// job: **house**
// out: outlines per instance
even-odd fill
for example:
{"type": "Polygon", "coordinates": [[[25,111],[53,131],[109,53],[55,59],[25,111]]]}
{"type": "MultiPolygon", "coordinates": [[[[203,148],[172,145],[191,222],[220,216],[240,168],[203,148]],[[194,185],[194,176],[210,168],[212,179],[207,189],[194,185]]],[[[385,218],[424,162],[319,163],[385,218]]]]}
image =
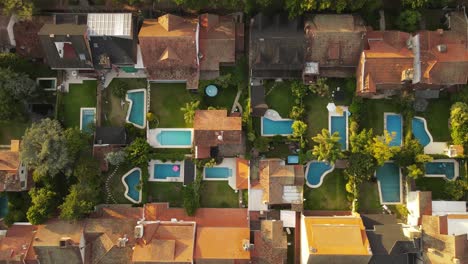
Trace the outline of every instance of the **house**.
{"type": "Polygon", "coordinates": [[[249,57],[249,62],[251,79],[301,79],[304,66],[304,54],[305,42],[303,22],[299,18],[292,20],[289,19],[287,14],[277,14],[271,17],[261,13],[257,14],[250,22],[249,57]]]}
{"type": "Polygon", "coordinates": [[[136,64],[137,58],[137,25],[135,19],[131,13],[89,13],[87,16],[87,26],[88,28],[87,35],[89,39],[93,61],[94,69],[109,69],[113,67],[132,67],[136,64]]]}
{"type": "Polygon", "coordinates": [[[11,140],[10,149],[5,151],[0,151],[0,191],[7,191],[15,192],[28,190],[31,186],[32,182],[26,165],[21,162],[19,154],[20,146],[20,140],[11,140]]]}
{"type": "Polygon", "coordinates": [[[246,190],[249,188],[250,174],[250,164],[249,160],[244,159],[240,158],[236,158],[236,181],[235,190],[246,190]]]}
{"type": "Polygon", "coordinates": [[[220,66],[232,66],[235,64],[237,47],[241,44],[243,45],[243,23],[236,22],[235,17],[231,15],[223,16],[205,13],[199,17],[199,54],[198,54],[200,62],[200,79],[205,80],[216,79],[220,74],[220,66]]]}
{"type": "Polygon", "coordinates": [[[405,226],[401,223],[397,223],[396,215],[382,214],[373,214],[371,215],[361,215],[366,231],[367,236],[373,253],[372,257],[369,263],[375,264],[394,263],[408,264],[412,263],[416,263],[416,260],[421,258],[422,249],[421,246],[421,232],[414,228],[405,226]]]}
{"type": "Polygon", "coordinates": [[[10,52],[10,50],[16,46],[15,36],[13,30],[14,26],[18,21],[17,17],[14,15],[10,15],[8,16],[4,15],[0,15],[0,52],[10,52]]]}
{"type": "Polygon", "coordinates": [[[283,229],[283,222],[275,220],[261,220],[261,226],[260,230],[254,231],[254,249],[252,252],[252,259],[257,263],[287,263],[287,249],[288,245],[286,233],[283,229]]]}
{"type": "Polygon", "coordinates": [[[40,41],[38,33],[44,24],[48,24],[53,23],[53,16],[32,16],[31,20],[27,20],[19,21],[15,24],[13,29],[16,43],[16,53],[21,56],[28,58],[39,60],[43,60],[45,56],[40,41]]]}
{"type": "Polygon", "coordinates": [[[227,110],[196,110],[194,118],[194,136],[195,158],[202,159],[202,158],[217,157],[216,152],[219,152],[219,156],[224,156],[223,151],[218,151],[222,146],[232,154],[243,152],[242,137],[242,121],[240,116],[228,116],[227,110]]]}
{"type": "Polygon", "coordinates": [[[94,134],[93,157],[97,159],[100,163],[101,171],[108,171],[108,163],[105,158],[108,153],[118,151],[125,147],[128,141],[126,133],[125,128],[121,127],[97,127],[94,134]]]}
{"type": "Polygon", "coordinates": [[[322,14],[315,15],[305,21],[306,50],[305,53],[305,64],[303,76],[304,83],[312,83],[319,76],[328,77],[345,78],[354,76],[359,61],[360,55],[366,44],[366,28],[362,19],[358,15],[342,14],[338,15],[334,14],[322,14]]]}
{"type": "MultiPolygon", "coordinates": [[[[149,228],[163,228],[158,236],[158,231],[148,230],[152,233],[153,241],[148,245],[141,245],[142,249],[136,248],[135,253],[141,250],[145,263],[155,263],[163,257],[166,262],[189,263],[192,261],[196,263],[249,263],[250,259],[250,229],[246,209],[208,208],[201,208],[197,210],[194,216],[188,216],[182,208],[169,208],[168,203],[154,203],[152,204],[145,204],[143,216],[143,230],[145,230],[144,224],[160,224],[149,228]],[[152,252],[158,252],[157,248],[165,248],[166,254],[162,255],[155,253],[149,255],[142,252],[147,252],[151,249],[144,249],[147,246],[154,249],[152,252]],[[179,252],[182,254],[174,254],[169,252],[179,252]],[[175,257],[182,257],[178,261],[175,257]],[[192,250],[193,255],[188,255],[192,250]],[[189,257],[193,256],[193,260],[189,257]]],[[[146,237],[144,231],[142,237],[146,237]]]]}
{"type": "Polygon", "coordinates": [[[22,224],[16,223],[11,226],[0,234],[0,263],[20,264],[25,263],[24,261],[32,243],[35,235],[36,227],[32,225],[26,224],[22,224]]]}
{"type": "Polygon", "coordinates": [[[372,252],[361,217],[357,214],[342,216],[305,216],[304,213],[301,217],[301,232],[300,236],[301,242],[301,253],[300,258],[302,263],[351,263],[355,264],[360,263],[369,263],[372,256],[372,252]]]}
{"type": "Polygon", "coordinates": [[[186,83],[188,89],[198,89],[199,76],[200,70],[198,52],[198,33],[199,28],[197,19],[184,18],[170,14],[166,14],[156,19],[145,19],[138,35],[144,66],[148,75],[148,80],[153,82],[174,83],[186,83]]]}
{"type": "Polygon", "coordinates": [[[286,165],[283,159],[263,159],[258,162],[258,181],[252,182],[249,195],[249,210],[265,210],[269,207],[276,205],[291,205],[291,209],[297,211],[302,211],[304,176],[304,170],[302,165],[286,165]]]}

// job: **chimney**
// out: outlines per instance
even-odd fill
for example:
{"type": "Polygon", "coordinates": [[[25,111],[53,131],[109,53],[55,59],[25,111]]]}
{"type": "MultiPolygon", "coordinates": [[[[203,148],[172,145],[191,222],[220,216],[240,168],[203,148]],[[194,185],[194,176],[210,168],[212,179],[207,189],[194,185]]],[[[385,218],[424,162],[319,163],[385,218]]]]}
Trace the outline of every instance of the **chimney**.
{"type": "Polygon", "coordinates": [[[441,45],[437,45],[437,50],[441,53],[446,53],[447,51],[447,45],[445,44],[439,44],[441,45]]]}
{"type": "Polygon", "coordinates": [[[59,247],[61,248],[65,248],[72,244],[71,242],[71,238],[67,237],[62,237],[59,241],[59,247]]]}
{"type": "Polygon", "coordinates": [[[128,241],[127,235],[124,235],[124,237],[118,239],[118,244],[117,242],[118,247],[126,247],[126,244],[128,241]]]}

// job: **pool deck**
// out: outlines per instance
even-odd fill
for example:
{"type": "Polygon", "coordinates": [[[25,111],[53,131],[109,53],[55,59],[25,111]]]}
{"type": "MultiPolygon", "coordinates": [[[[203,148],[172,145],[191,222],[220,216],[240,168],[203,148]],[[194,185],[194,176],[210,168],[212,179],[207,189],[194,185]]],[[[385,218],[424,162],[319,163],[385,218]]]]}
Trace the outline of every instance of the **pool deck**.
{"type": "Polygon", "coordinates": [[[148,165],[149,179],[147,180],[154,182],[184,182],[184,162],[182,161],[176,161],[174,162],[170,161],[164,162],[160,160],[151,160],[148,165]],[[164,164],[179,165],[180,169],[180,176],[178,177],[167,177],[164,179],[159,179],[154,177],[154,168],[155,164],[164,164]]]}
{"type": "Polygon", "coordinates": [[[413,117],[422,121],[427,134],[429,137],[430,141],[428,145],[424,147],[424,153],[427,154],[445,154],[446,151],[448,147],[447,146],[447,142],[434,142],[433,138],[427,126],[427,122],[425,118],[417,116],[413,117]]]}
{"type": "Polygon", "coordinates": [[[327,175],[332,172],[335,168],[335,165],[334,165],[328,170],[324,172],[320,178],[320,182],[318,184],[314,185],[309,183],[307,178],[309,170],[310,164],[313,163],[322,162],[320,161],[315,160],[313,161],[309,161],[306,166],[305,174],[305,178],[307,186],[311,188],[318,188],[322,185],[324,177],[327,175]]]}
{"type": "Polygon", "coordinates": [[[162,131],[191,131],[191,142],[193,143],[194,132],[194,128],[158,128],[154,129],[148,129],[147,132],[147,141],[152,147],[157,148],[191,148],[193,144],[187,145],[162,145],[157,139],[157,135],[162,131]]]}
{"type": "Polygon", "coordinates": [[[80,131],[83,131],[83,112],[86,110],[90,110],[94,111],[94,122],[96,125],[96,108],[92,107],[94,108],[88,107],[84,107],[80,108],[80,131]]]}
{"type": "Polygon", "coordinates": [[[148,108],[147,107],[147,90],[144,88],[140,88],[142,89],[138,89],[128,90],[125,99],[128,103],[129,101],[129,106],[127,111],[126,120],[127,123],[130,123],[137,127],[141,129],[144,129],[146,126],[146,113],[148,108]],[[128,96],[129,93],[134,93],[136,92],[143,92],[144,94],[144,99],[143,97],[144,104],[143,111],[144,109],[143,118],[143,123],[144,125],[142,126],[138,124],[131,122],[129,119],[133,104],[133,102],[128,96]]]}
{"type": "MultiPolygon", "coordinates": [[[[398,168],[399,172],[400,197],[400,201],[398,202],[383,202],[381,187],[380,182],[381,181],[377,180],[378,188],[380,203],[383,205],[391,205],[402,204],[403,202],[403,194],[402,179],[402,175],[401,168],[398,168]]],[[[374,177],[378,178],[377,177],[377,171],[374,173],[374,177]]],[[[394,163],[394,161],[388,161],[384,163],[394,163]]]]}
{"type": "Polygon", "coordinates": [[[139,199],[137,200],[135,200],[127,195],[127,194],[129,191],[129,186],[126,184],[125,179],[125,178],[133,172],[138,170],[140,173],[140,182],[142,174],[141,169],[137,167],[135,167],[122,176],[121,180],[125,188],[125,190],[124,194],[125,198],[132,202],[136,204],[141,203],[142,197],[142,192],[143,191],[139,190],[139,199]]]}
{"type": "Polygon", "coordinates": [[[384,115],[384,129],[385,131],[386,129],[389,134],[392,134],[387,129],[387,116],[394,115],[400,116],[402,123],[401,121],[400,134],[400,139],[399,146],[402,146],[403,144],[403,118],[400,114],[392,112],[385,112],[384,115]]]}
{"type": "Polygon", "coordinates": [[[332,129],[331,128],[332,124],[331,119],[332,116],[336,116],[341,117],[344,115],[346,119],[346,143],[345,150],[348,150],[349,146],[349,124],[347,110],[348,112],[348,107],[346,106],[336,106],[337,110],[339,108],[343,109],[341,113],[335,110],[336,111],[330,112],[329,110],[328,115],[328,128],[331,134],[332,129]]]}
{"type": "Polygon", "coordinates": [[[445,174],[425,174],[424,178],[425,177],[440,177],[444,178],[449,181],[453,181],[457,179],[459,176],[459,162],[454,159],[437,159],[432,161],[433,162],[441,162],[450,163],[454,163],[454,175],[453,179],[450,179],[446,178],[445,174]]]}
{"type": "Polygon", "coordinates": [[[273,121],[295,121],[292,119],[286,118],[282,118],[279,113],[275,110],[271,109],[268,109],[265,113],[263,117],[261,117],[261,136],[266,137],[273,137],[277,135],[284,136],[289,136],[292,134],[274,134],[276,135],[270,134],[264,134],[263,123],[263,119],[265,118],[269,119],[273,121]]]}

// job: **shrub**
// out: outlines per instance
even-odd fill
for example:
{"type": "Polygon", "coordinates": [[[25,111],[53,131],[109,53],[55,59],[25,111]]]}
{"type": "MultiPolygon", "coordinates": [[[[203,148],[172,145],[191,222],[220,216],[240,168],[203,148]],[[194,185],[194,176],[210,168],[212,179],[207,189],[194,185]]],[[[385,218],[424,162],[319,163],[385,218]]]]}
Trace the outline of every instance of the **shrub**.
{"type": "Polygon", "coordinates": [[[316,82],[317,83],[312,84],[309,86],[309,90],[313,93],[322,97],[329,97],[330,92],[329,91],[329,87],[327,83],[327,78],[318,78],[316,82]]]}
{"type": "Polygon", "coordinates": [[[350,115],[351,122],[357,122],[358,124],[362,121],[361,119],[365,110],[364,107],[364,102],[362,97],[358,96],[354,96],[351,104],[349,107],[349,111],[351,112],[351,117],[350,115]]]}
{"type": "Polygon", "coordinates": [[[453,104],[451,108],[450,116],[451,132],[451,136],[454,144],[458,144],[463,145],[468,144],[468,105],[462,102],[458,102],[453,104]]]}
{"type": "Polygon", "coordinates": [[[123,80],[119,79],[114,79],[111,84],[111,91],[113,95],[122,99],[125,99],[125,97],[129,88],[128,84],[123,80]]]}
{"type": "Polygon", "coordinates": [[[408,32],[412,32],[416,31],[419,27],[419,22],[421,18],[421,14],[418,11],[414,10],[403,10],[405,11],[401,12],[399,18],[398,16],[397,24],[400,30],[408,32]]]}
{"type": "Polygon", "coordinates": [[[260,152],[265,152],[269,150],[269,145],[271,141],[269,138],[265,137],[259,137],[255,139],[254,143],[254,147],[260,152]]]}
{"type": "Polygon", "coordinates": [[[296,106],[293,106],[289,114],[290,119],[299,120],[302,118],[305,111],[304,107],[298,105],[294,105],[296,106]]]}

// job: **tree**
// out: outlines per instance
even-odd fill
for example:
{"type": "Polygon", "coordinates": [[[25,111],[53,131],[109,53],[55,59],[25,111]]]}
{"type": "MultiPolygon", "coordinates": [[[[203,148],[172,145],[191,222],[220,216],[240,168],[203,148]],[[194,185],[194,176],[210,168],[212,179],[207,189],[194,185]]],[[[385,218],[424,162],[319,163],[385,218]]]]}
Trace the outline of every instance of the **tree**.
{"type": "Polygon", "coordinates": [[[146,167],[148,162],[150,158],[149,155],[150,155],[151,147],[144,138],[136,138],[130,145],[126,147],[125,151],[130,162],[135,165],[137,166],[146,167]]]}
{"type": "Polygon", "coordinates": [[[271,142],[271,139],[266,137],[257,137],[254,141],[254,145],[255,149],[256,149],[260,152],[266,152],[269,150],[269,146],[271,142]]]}
{"type": "Polygon", "coordinates": [[[350,176],[354,177],[356,183],[360,183],[366,180],[370,180],[374,173],[377,166],[377,162],[371,155],[363,153],[352,153],[349,157],[349,165],[347,169],[346,168],[346,173],[350,176]]]}
{"type": "Polygon", "coordinates": [[[0,120],[9,120],[13,119],[16,115],[18,111],[17,102],[11,98],[9,93],[0,87],[0,120]]]}
{"type": "Polygon", "coordinates": [[[458,180],[448,181],[446,182],[444,188],[444,192],[454,200],[459,200],[463,198],[467,194],[468,190],[468,183],[466,180],[462,179],[456,179],[458,180]]]}
{"type": "Polygon", "coordinates": [[[405,141],[405,143],[401,148],[399,152],[395,155],[394,159],[397,165],[404,168],[416,163],[416,156],[420,154],[423,154],[423,147],[419,142],[418,140],[414,139],[410,139],[405,141]]]}
{"type": "Polygon", "coordinates": [[[0,82],[1,88],[8,92],[12,98],[16,100],[20,100],[24,101],[32,97],[36,90],[37,86],[35,81],[29,78],[29,76],[23,73],[18,73],[11,70],[7,68],[0,68],[0,82]]]}
{"type": "Polygon", "coordinates": [[[322,97],[328,97],[329,93],[329,87],[327,83],[327,78],[319,77],[316,82],[310,85],[309,88],[311,92],[318,95],[322,97]]]}
{"type": "Polygon", "coordinates": [[[424,175],[424,171],[422,166],[418,166],[418,164],[411,164],[405,168],[407,172],[406,171],[407,176],[411,178],[416,179],[423,176],[424,175]]]}
{"type": "Polygon", "coordinates": [[[33,3],[29,0],[2,0],[0,4],[1,8],[2,6],[4,15],[8,15],[15,14],[21,19],[31,19],[33,13],[34,7],[33,3]]]}
{"type": "Polygon", "coordinates": [[[302,121],[298,120],[297,120],[293,122],[292,127],[292,136],[298,138],[302,138],[305,133],[306,133],[307,129],[307,124],[302,121]]]}
{"type": "MultiPolygon", "coordinates": [[[[425,6],[428,2],[428,0],[402,0],[402,4],[405,6],[408,6],[414,9],[420,8],[425,6]]],[[[442,0],[437,0],[440,1],[442,0]]]]}
{"type": "Polygon", "coordinates": [[[327,10],[334,11],[337,13],[341,13],[345,10],[355,11],[362,8],[366,3],[371,2],[367,0],[335,0],[337,1],[329,0],[285,0],[285,7],[288,11],[290,17],[294,17],[302,15],[304,12],[317,11],[323,11],[327,10]]]}
{"type": "Polygon", "coordinates": [[[306,96],[308,91],[306,86],[300,81],[294,81],[291,83],[291,87],[292,95],[298,99],[302,99],[305,95],[306,96]]]}
{"type": "Polygon", "coordinates": [[[82,155],[79,159],[75,168],[73,172],[73,176],[75,176],[79,182],[92,188],[98,188],[100,184],[101,180],[101,173],[98,161],[91,156],[87,155],[82,155]]]}
{"type": "Polygon", "coordinates": [[[88,145],[88,136],[80,131],[79,128],[75,127],[73,128],[67,128],[63,133],[68,153],[70,159],[76,160],[78,158],[79,154],[86,150],[89,146],[88,145]]]}
{"type": "Polygon", "coordinates": [[[468,104],[460,102],[456,102],[458,103],[453,104],[451,108],[450,116],[451,132],[451,136],[454,143],[455,144],[465,145],[468,144],[468,104]]]}
{"type": "Polygon", "coordinates": [[[371,149],[372,156],[376,159],[378,165],[381,166],[387,161],[391,159],[399,149],[399,147],[391,147],[390,145],[390,141],[391,143],[393,137],[385,130],[384,131],[384,135],[380,136],[374,136],[373,141],[371,149]]]}
{"type": "Polygon", "coordinates": [[[192,216],[194,215],[199,206],[199,200],[197,199],[197,195],[193,185],[193,183],[191,183],[186,186],[183,190],[184,199],[183,200],[183,205],[187,214],[187,215],[192,216]]]}
{"type": "Polygon", "coordinates": [[[290,112],[289,117],[292,119],[297,120],[301,119],[304,113],[305,109],[303,107],[294,105],[296,106],[293,106],[290,112]]]}
{"type": "Polygon", "coordinates": [[[27,129],[23,137],[22,145],[20,151],[20,157],[23,162],[36,170],[39,175],[46,176],[44,175],[54,176],[60,172],[70,173],[69,167],[72,161],[67,148],[67,144],[63,135],[63,130],[58,121],[46,118],[36,123],[33,123],[31,127],[27,129]]]}
{"type": "Polygon", "coordinates": [[[184,107],[180,108],[180,109],[184,114],[184,119],[187,125],[192,125],[194,120],[195,112],[198,108],[200,103],[200,101],[195,101],[186,103],[184,107]]]}
{"type": "Polygon", "coordinates": [[[326,129],[322,129],[322,132],[316,136],[311,139],[318,144],[313,147],[313,154],[318,160],[331,162],[329,163],[334,164],[336,160],[342,158],[341,145],[339,141],[340,139],[338,132],[332,134],[326,129]]]}
{"type": "Polygon", "coordinates": [[[70,193],[67,195],[63,204],[59,206],[60,210],[60,218],[66,220],[75,220],[83,218],[86,215],[92,212],[96,203],[96,193],[93,189],[86,185],[82,184],[75,184],[70,187],[70,193]]]}
{"type": "Polygon", "coordinates": [[[351,152],[354,153],[369,153],[371,150],[373,135],[373,130],[371,129],[368,130],[364,129],[359,133],[356,133],[352,132],[349,139],[350,140],[351,152]]]}
{"type": "Polygon", "coordinates": [[[49,218],[50,218],[53,211],[56,206],[56,200],[55,202],[56,193],[46,188],[32,188],[29,192],[31,199],[32,204],[29,208],[26,214],[27,218],[30,223],[35,225],[40,224],[44,222],[49,218]]]}
{"type": "Polygon", "coordinates": [[[401,12],[399,17],[398,18],[397,23],[399,27],[399,29],[408,32],[413,32],[417,30],[419,26],[419,22],[421,19],[421,15],[418,11],[412,10],[403,10],[405,11],[401,12]]]}
{"type": "Polygon", "coordinates": [[[105,159],[106,161],[115,166],[125,162],[126,158],[126,154],[125,151],[119,150],[120,151],[111,152],[107,153],[105,159]]]}

